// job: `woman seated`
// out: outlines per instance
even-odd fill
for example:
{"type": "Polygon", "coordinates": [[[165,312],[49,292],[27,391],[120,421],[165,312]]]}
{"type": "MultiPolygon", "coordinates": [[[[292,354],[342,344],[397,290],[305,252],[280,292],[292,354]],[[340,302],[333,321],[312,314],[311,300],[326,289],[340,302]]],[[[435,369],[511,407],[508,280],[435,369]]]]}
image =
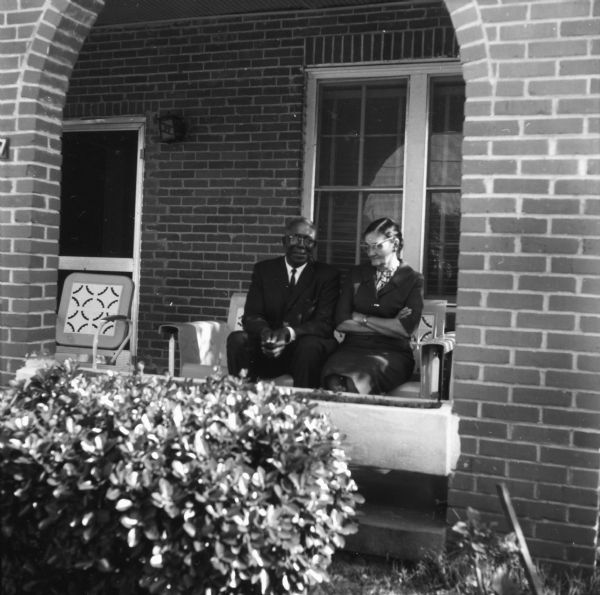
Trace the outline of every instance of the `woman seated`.
{"type": "Polygon", "coordinates": [[[325,363],[322,375],[324,387],[330,390],[350,392],[384,394],[410,379],[415,363],[409,339],[419,323],[423,307],[423,276],[401,261],[399,255],[403,246],[402,235],[398,224],[390,218],[382,218],[372,222],[363,233],[364,246],[371,264],[353,267],[346,278],[336,310],[337,330],[346,334],[343,342],[325,363]]]}

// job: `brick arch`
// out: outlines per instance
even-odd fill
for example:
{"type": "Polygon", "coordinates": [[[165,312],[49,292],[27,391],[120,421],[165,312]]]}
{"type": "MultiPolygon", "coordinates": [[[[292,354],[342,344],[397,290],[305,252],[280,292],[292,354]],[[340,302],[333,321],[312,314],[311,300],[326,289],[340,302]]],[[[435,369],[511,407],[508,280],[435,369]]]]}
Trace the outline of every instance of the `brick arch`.
{"type": "Polygon", "coordinates": [[[25,54],[23,55],[20,73],[20,88],[19,101],[34,100],[50,103],[52,97],[48,92],[48,88],[41,90],[36,87],[37,92],[27,93],[27,89],[33,89],[34,85],[45,84],[56,91],[55,98],[63,100],[56,102],[62,108],[71,72],[83,43],[104,4],[104,0],[50,0],[40,13],[25,54]]]}
{"type": "MultiPolygon", "coordinates": [[[[2,128],[10,138],[10,161],[0,167],[0,187],[8,198],[4,206],[2,241],[0,245],[0,300],[4,314],[0,323],[0,386],[6,385],[15,370],[22,365],[22,359],[25,353],[53,348],[59,217],[62,113],[71,74],[82,45],[104,4],[104,0],[46,0],[31,23],[33,27],[14,27],[15,35],[14,71],[6,77],[13,82],[5,91],[13,102],[11,119],[2,121],[2,128]],[[22,30],[27,37],[17,37],[22,30]]],[[[11,14],[8,10],[6,24],[11,24],[11,14]]]]}
{"type": "Polygon", "coordinates": [[[60,137],[62,126],[62,114],[71,73],[83,43],[104,4],[104,0],[50,0],[41,12],[26,52],[22,57],[19,78],[17,84],[18,94],[16,100],[15,111],[18,122],[18,132],[25,136],[19,144],[22,149],[17,156],[24,173],[20,186],[23,192],[29,192],[35,195],[46,195],[51,199],[59,190],[55,184],[60,170],[60,137]],[[39,164],[47,172],[43,183],[40,176],[43,172],[30,165],[30,161],[39,164]],[[44,143],[40,132],[48,141],[44,143]]]}
{"type": "Polygon", "coordinates": [[[444,0],[454,27],[459,45],[464,77],[467,84],[477,81],[484,81],[493,85],[495,81],[495,77],[489,56],[487,40],[483,26],[480,8],[476,0],[444,0]]]}

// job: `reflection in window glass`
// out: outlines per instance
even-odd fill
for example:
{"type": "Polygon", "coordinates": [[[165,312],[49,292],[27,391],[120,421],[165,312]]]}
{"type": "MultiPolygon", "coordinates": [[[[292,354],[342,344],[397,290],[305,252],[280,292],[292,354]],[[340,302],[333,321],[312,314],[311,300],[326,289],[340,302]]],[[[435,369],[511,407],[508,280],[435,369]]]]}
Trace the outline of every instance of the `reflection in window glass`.
{"type": "Polygon", "coordinates": [[[61,218],[59,248],[61,256],[130,258],[133,254],[133,243],[138,132],[134,130],[114,131],[65,131],[62,139],[63,157],[61,191],[61,218]]]}
{"type": "Polygon", "coordinates": [[[357,240],[360,234],[360,222],[357,216],[361,211],[361,193],[348,191],[340,191],[336,192],[317,192],[315,196],[315,210],[318,242],[315,254],[319,260],[334,263],[341,268],[348,268],[356,262],[357,240]]]}
{"type": "Polygon", "coordinates": [[[400,187],[402,183],[404,156],[404,146],[399,144],[398,139],[391,137],[380,136],[376,137],[366,138],[364,142],[364,164],[363,166],[364,176],[363,186],[395,186],[400,187]]]}
{"type": "Polygon", "coordinates": [[[400,87],[375,87],[366,89],[365,130],[365,134],[370,135],[394,135],[399,131],[403,137],[406,90],[404,86],[400,87]]]}
{"type": "Polygon", "coordinates": [[[430,117],[430,127],[428,151],[427,212],[427,223],[425,243],[426,248],[425,265],[426,297],[455,300],[457,288],[460,221],[460,194],[462,151],[462,136],[464,112],[464,83],[451,79],[434,79],[431,84],[430,117]]]}
{"type": "Polygon", "coordinates": [[[324,138],[321,150],[319,163],[320,183],[324,186],[354,186],[358,184],[359,152],[360,146],[358,137],[339,137],[337,138],[324,138]]]}
{"type": "Polygon", "coordinates": [[[315,209],[318,241],[315,256],[320,260],[334,264],[344,270],[355,264],[368,261],[365,252],[360,250],[360,242],[363,230],[373,221],[383,217],[391,217],[398,221],[401,221],[402,203],[402,194],[394,193],[356,191],[349,190],[345,191],[317,192],[315,196],[315,209]]]}
{"type": "Polygon", "coordinates": [[[428,191],[428,222],[427,247],[425,268],[426,274],[426,298],[454,299],[457,289],[460,225],[460,191],[450,192],[442,192],[428,191]]]}
{"type": "Polygon", "coordinates": [[[429,158],[429,186],[456,186],[460,185],[462,160],[462,133],[439,133],[430,135],[429,158]]]}
{"type": "Polygon", "coordinates": [[[365,194],[366,198],[363,208],[363,229],[367,227],[371,222],[384,217],[389,217],[400,223],[402,215],[402,193],[393,193],[371,192],[365,194]]]}
{"type": "Polygon", "coordinates": [[[322,85],[320,94],[315,197],[315,217],[318,228],[318,257],[343,269],[366,259],[359,249],[360,236],[365,227],[373,220],[386,216],[393,217],[400,222],[402,207],[407,83],[405,79],[398,79],[390,82],[368,81],[362,83],[322,85]]]}
{"type": "Polygon", "coordinates": [[[320,112],[321,119],[320,124],[323,137],[340,135],[343,136],[358,136],[360,127],[361,101],[362,91],[360,86],[348,86],[346,87],[324,87],[322,91],[321,109],[320,112]]]}

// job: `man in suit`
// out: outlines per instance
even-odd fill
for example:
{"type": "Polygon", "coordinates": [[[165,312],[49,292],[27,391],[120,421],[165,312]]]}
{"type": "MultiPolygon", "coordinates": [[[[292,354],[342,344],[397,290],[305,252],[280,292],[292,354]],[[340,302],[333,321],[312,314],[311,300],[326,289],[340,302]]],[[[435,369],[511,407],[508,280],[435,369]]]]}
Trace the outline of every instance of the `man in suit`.
{"type": "Polygon", "coordinates": [[[286,255],[277,258],[259,262],[254,266],[242,321],[244,331],[231,332],[227,341],[227,354],[229,374],[238,375],[242,369],[248,370],[248,377],[252,380],[259,378],[274,378],[282,374],[291,374],[296,387],[318,388],[320,381],[320,371],[327,357],[338,345],[333,336],[333,316],[339,293],[339,273],[333,266],[312,260],[312,252],[316,242],[316,230],[314,224],[306,218],[300,217],[288,221],[282,240],[286,255]]]}

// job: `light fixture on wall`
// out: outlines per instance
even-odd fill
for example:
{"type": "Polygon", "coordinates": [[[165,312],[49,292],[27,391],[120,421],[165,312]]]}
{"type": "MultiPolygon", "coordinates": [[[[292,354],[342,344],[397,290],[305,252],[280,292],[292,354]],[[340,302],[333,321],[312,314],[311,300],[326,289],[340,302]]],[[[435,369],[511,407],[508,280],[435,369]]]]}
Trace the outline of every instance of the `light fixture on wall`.
{"type": "Polygon", "coordinates": [[[184,139],[186,130],[185,122],[182,117],[171,114],[158,116],[158,121],[160,142],[170,143],[180,141],[184,139]]]}

